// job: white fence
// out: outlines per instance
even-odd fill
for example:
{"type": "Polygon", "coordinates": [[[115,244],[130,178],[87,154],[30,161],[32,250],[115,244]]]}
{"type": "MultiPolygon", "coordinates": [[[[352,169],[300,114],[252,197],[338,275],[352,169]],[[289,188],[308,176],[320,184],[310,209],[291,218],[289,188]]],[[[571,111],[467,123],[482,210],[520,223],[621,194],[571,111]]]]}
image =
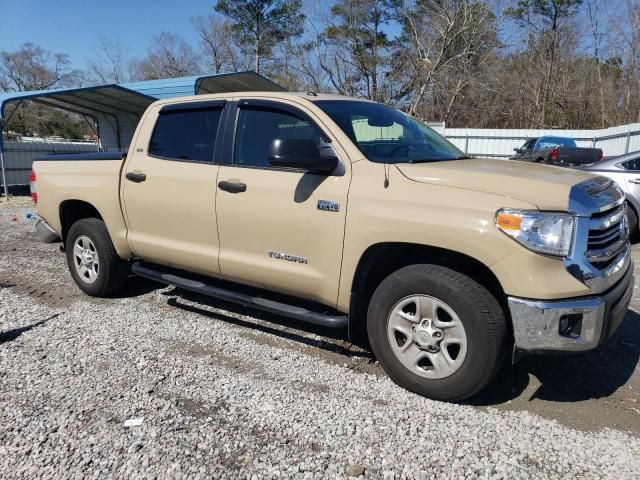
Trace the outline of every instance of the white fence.
{"type": "MultiPolygon", "coordinates": [[[[545,135],[564,136],[574,138],[578,146],[602,148],[605,156],[613,156],[640,150],[640,123],[637,123],[598,130],[547,130],[525,129],[480,129],[448,128],[442,123],[434,122],[427,124],[443,135],[467,154],[482,157],[508,157],[512,155],[514,148],[518,148],[528,139],[545,135]]],[[[7,185],[24,185],[28,183],[28,176],[33,158],[49,153],[62,153],[98,151],[98,144],[72,141],[61,142],[5,141],[3,151],[7,185]]]]}
{"type": "Polygon", "coordinates": [[[605,156],[613,156],[640,150],[640,123],[626,125],[597,130],[561,130],[515,129],[482,129],[448,128],[436,129],[459,148],[470,155],[482,157],[508,157],[514,154],[514,148],[518,148],[528,139],[546,135],[558,136],[574,138],[578,146],[601,148],[605,156]]]}

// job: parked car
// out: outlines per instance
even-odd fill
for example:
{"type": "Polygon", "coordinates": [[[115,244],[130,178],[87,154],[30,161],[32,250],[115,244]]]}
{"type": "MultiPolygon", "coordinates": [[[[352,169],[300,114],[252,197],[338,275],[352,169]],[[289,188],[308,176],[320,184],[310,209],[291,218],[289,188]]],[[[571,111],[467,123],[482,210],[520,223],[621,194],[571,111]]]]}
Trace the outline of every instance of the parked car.
{"type": "Polygon", "coordinates": [[[524,143],[522,147],[514,149],[515,154],[511,159],[531,162],[570,167],[582,166],[595,163],[603,158],[603,154],[602,149],[577,147],[574,139],[564,137],[544,136],[542,137],[529,139],[524,143]]]}
{"type": "Polygon", "coordinates": [[[151,105],[138,125],[127,155],[108,153],[44,156],[33,163],[32,186],[42,220],[35,228],[64,242],[70,273],[81,290],[92,296],[106,297],[122,290],[129,272],[202,294],[327,327],[346,328],[352,342],[367,342],[390,378],[407,389],[436,399],[456,401],[472,396],[486,386],[513,352],[572,352],[593,349],[615,331],[626,312],[634,285],[623,192],[609,179],[574,170],[491,159],[472,159],[424,124],[392,108],[372,102],[334,95],[247,92],[162,100],[151,105]]]}
{"type": "Polygon", "coordinates": [[[615,181],[626,194],[628,208],[627,213],[631,235],[637,240],[640,236],[638,220],[638,213],[640,210],[640,151],[617,156],[605,158],[605,159],[589,166],[584,167],[585,170],[595,174],[605,176],[615,181]]]}

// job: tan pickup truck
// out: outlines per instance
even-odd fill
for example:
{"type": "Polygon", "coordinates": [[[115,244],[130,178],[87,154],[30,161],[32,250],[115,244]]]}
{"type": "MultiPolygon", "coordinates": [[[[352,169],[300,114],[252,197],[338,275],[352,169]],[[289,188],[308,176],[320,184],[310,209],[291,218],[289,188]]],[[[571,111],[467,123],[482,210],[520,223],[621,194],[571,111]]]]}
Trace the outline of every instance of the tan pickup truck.
{"type": "Polygon", "coordinates": [[[36,225],[44,240],[63,240],[69,267],[77,286],[91,296],[110,296],[122,289],[130,272],[192,291],[315,324],[346,329],[352,341],[367,341],[386,372],[398,385],[431,398],[455,401],[470,397],[487,385],[506,359],[518,352],[582,351],[595,348],[614,332],[627,310],[633,287],[624,194],[608,179],[561,168],[510,161],[470,158],[421,122],[381,104],[333,95],[254,92],[163,100],[152,104],[140,120],[127,155],[108,153],[49,156],[35,160],[31,184],[42,220],[36,225]]]}

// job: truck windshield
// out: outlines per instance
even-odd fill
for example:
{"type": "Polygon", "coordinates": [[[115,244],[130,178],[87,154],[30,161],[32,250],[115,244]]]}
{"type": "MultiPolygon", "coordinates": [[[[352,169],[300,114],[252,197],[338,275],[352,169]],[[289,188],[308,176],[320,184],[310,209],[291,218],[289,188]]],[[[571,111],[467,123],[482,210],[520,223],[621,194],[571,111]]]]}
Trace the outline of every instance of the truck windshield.
{"type": "Polygon", "coordinates": [[[345,133],[357,146],[366,158],[374,162],[383,163],[415,163],[461,159],[470,157],[424,124],[397,110],[377,103],[360,101],[330,100],[322,100],[315,102],[345,133]]]}

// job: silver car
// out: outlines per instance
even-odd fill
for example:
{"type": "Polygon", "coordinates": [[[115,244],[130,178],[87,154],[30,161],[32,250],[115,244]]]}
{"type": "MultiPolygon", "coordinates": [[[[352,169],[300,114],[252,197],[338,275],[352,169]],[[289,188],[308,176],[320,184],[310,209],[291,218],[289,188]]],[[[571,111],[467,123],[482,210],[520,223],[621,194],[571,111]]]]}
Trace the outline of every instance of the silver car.
{"type": "Polygon", "coordinates": [[[638,237],[638,213],[640,210],[640,151],[634,152],[614,157],[608,157],[603,160],[582,168],[583,169],[592,173],[608,177],[615,181],[623,190],[627,197],[627,202],[629,207],[627,210],[630,232],[633,237],[638,237]]]}

